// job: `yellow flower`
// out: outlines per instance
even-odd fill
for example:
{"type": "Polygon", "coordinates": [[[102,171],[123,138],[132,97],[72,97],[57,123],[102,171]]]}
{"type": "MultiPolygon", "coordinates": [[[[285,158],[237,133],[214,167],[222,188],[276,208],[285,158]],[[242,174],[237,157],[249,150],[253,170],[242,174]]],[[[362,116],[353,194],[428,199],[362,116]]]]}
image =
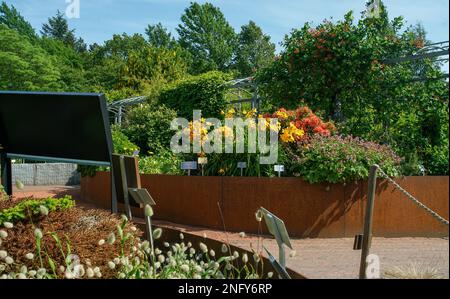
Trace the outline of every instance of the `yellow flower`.
{"type": "Polygon", "coordinates": [[[225,173],[225,171],[222,167],[221,169],[219,169],[218,173],[221,174],[221,175],[225,173]]]}

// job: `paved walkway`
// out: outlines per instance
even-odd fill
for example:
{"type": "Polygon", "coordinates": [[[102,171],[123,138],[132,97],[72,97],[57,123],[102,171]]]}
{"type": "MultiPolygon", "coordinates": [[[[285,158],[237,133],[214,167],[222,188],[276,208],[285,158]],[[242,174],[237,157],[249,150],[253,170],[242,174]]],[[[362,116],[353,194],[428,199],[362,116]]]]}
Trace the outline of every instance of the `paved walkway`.
{"type": "MultiPolygon", "coordinates": [[[[293,239],[292,244],[297,256],[287,259],[287,266],[310,278],[357,278],[361,251],[353,251],[353,238],[334,238],[332,239],[293,239]]],[[[406,266],[413,263],[434,268],[445,278],[449,278],[449,243],[448,238],[373,238],[371,252],[379,256],[381,265],[381,271],[397,266],[406,266]]],[[[155,221],[158,225],[172,227],[195,234],[201,235],[205,234],[210,238],[224,241],[228,239],[230,243],[246,249],[250,249],[250,243],[255,249],[259,238],[251,234],[243,238],[237,233],[227,233],[203,228],[186,226],[162,221],[155,221]]],[[[82,206],[93,207],[80,202],[79,187],[55,186],[30,186],[15,193],[17,197],[27,197],[32,195],[37,198],[58,195],[71,194],[82,206]]],[[[276,257],[278,250],[276,243],[273,239],[265,239],[264,244],[276,257]]]]}

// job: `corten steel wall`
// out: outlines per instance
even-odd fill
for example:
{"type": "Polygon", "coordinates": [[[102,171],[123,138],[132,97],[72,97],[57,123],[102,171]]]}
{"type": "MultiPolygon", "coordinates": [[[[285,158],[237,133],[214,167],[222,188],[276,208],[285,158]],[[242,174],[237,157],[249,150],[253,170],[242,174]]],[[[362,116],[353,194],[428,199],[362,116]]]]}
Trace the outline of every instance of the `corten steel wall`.
{"type": "MultiPolygon", "coordinates": [[[[155,210],[155,218],[183,224],[221,229],[223,228],[217,202],[221,206],[227,231],[236,231],[257,232],[258,226],[253,213],[262,205],[284,220],[290,235],[297,237],[352,237],[362,231],[366,201],[367,181],[345,184],[310,184],[298,178],[206,177],[198,177],[155,175],[141,175],[142,186],[148,189],[157,203],[155,210]]],[[[448,228],[433,218],[423,210],[416,206],[400,192],[379,178],[377,188],[373,224],[374,235],[382,237],[401,237],[414,236],[439,237],[448,236],[448,228]]],[[[448,220],[449,211],[449,177],[406,177],[396,181],[425,204],[448,220]]],[[[110,208],[110,188],[109,173],[101,172],[92,178],[82,178],[81,185],[82,198],[94,202],[106,208],[110,208]]],[[[134,210],[135,215],[142,215],[142,211],[134,210]]]]}

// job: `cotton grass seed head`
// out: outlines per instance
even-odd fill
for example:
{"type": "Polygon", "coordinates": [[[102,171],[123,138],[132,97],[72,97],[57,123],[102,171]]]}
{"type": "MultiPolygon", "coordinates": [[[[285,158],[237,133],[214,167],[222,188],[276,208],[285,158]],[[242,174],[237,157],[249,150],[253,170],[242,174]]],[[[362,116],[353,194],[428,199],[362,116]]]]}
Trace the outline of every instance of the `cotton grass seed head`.
{"type": "Polygon", "coordinates": [[[209,253],[211,257],[215,257],[215,252],[212,248],[209,253]]]}
{"type": "Polygon", "coordinates": [[[180,269],[184,272],[188,273],[190,270],[189,265],[185,264],[184,264],[180,266],[180,269]]]}
{"type": "Polygon", "coordinates": [[[14,227],[13,223],[9,222],[4,222],[3,225],[5,228],[10,229],[14,227]]]}
{"type": "Polygon", "coordinates": [[[7,238],[8,234],[6,231],[2,230],[0,230],[0,238],[4,239],[7,238]]]}
{"type": "Polygon", "coordinates": [[[7,251],[3,250],[0,250],[0,257],[1,259],[5,259],[8,255],[7,251]]]}
{"type": "Polygon", "coordinates": [[[205,253],[208,251],[208,247],[204,243],[200,242],[199,246],[202,252],[205,253]]]}
{"type": "Polygon", "coordinates": [[[228,248],[226,244],[222,244],[221,248],[221,252],[224,253],[226,253],[228,250],[228,248]]]}
{"type": "Polygon", "coordinates": [[[26,259],[31,260],[35,259],[34,258],[34,254],[32,253],[28,253],[25,255],[26,259]]]}
{"type": "Polygon", "coordinates": [[[245,252],[242,257],[242,260],[245,265],[248,261],[248,256],[245,252]]]}
{"type": "Polygon", "coordinates": [[[153,215],[153,210],[151,206],[150,205],[146,205],[145,208],[145,216],[148,217],[152,217],[153,215]]]}
{"type": "Polygon", "coordinates": [[[42,239],[43,235],[42,231],[38,228],[37,227],[34,231],[34,235],[36,239],[42,239]]]}
{"type": "Polygon", "coordinates": [[[246,236],[245,232],[240,232],[239,235],[241,238],[245,238],[246,236]]]}
{"type": "Polygon", "coordinates": [[[180,240],[184,240],[184,235],[185,234],[181,233],[179,235],[180,240]]]}
{"type": "Polygon", "coordinates": [[[114,233],[110,233],[107,239],[108,244],[112,245],[113,244],[115,243],[116,237],[115,239],[115,235],[114,233]]]}
{"type": "Polygon", "coordinates": [[[153,233],[153,239],[157,240],[158,239],[160,238],[162,234],[162,229],[160,228],[158,228],[154,230],[153,233]]]}
{"type": "Polygon", "coordinates": [[[116,265],[113,261],[109,261],[108,264],[109,269],[113,270],[114,268],[115,270],[116,265]]]}
{"type": "Polygon", "coordinates": [[[19,190],[23,190],[24,189],[24,185],[20,180],[16,180],[15,184],[17,189],[19,190]]]}
{"type": "Polygon", "coordinates": [[[4,258],[6,264],[10,265],[14,263],[14,261],[12,257],[8,256],[6,258],[5,256],[5,260],[4,258]]]}
{"type": "Polygon", "coordinates": [[[290,258],[292,258],[296,256],[296,252],[297,251],[293,250],[292,251],[291,250],[289,254],[290,258]]]}
{"type": "Polygon", "coordinates": [[[45,206],[41,205],[40,207],[39,205],[39,210],[41,215],[43,216],[47,216],[49,212],[48,208],[45,206]]]}
{"type": "Polygon", "coordinates": [[[105,244],[105,240],[104,239],[100,239],[98,242],[98,245],[101,246],[105,244]]]}
{"type": "Polygon", "coordinates": [[[93,278],[95,274],[92,268],[89,267],[88,269],[87,267],[86,274],[88,278],[93,278]]]}
{"type": "Polygon", "coordinates": [[[267,274],[267,278],[269,278],[269,279],[273,277],[273,272],[268,272],[267,274]]]}

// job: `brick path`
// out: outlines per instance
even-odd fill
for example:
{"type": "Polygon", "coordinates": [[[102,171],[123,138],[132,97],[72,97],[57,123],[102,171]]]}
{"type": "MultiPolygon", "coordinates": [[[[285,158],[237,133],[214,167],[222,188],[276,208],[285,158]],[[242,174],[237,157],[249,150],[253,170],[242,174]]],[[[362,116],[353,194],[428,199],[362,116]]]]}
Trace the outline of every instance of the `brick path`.
{"type": "MultiPolygon", "coordinates": [[[[287,257],[287,266],[309,278],[358,278],[359,264],[361,251],[352,251],[353,239],[347,238],[334,238],[332,239],[292,239],[292,245],[297,254],[292,258],[287,257]]],[[[448,238],[373,238],[371,252],[380,256],[381,271],[394,266],[406,266],[411,263],[416,263],[436,268],[443,277],[449,278],[449,243],[448,238]]],[[[258,240],[257,236],[251,235],[241,238],[238,233],[226,233],[197,227],[193,227],[160,221],[156,221],[157,225],[174,227],[195,234],[201,235],[205,234],[210,238],[224,241],[228,239],[230,243],[249,250],[251,243],[255,249],[258,240]]],[[[79,189],[75,187],[57,186],[30,186],[15,194],[18,198],[32,195],[37,198],[56,195],[60,196],[66,193],[71,194],[81,205],[85,205],[79,201],[79,189]]],[[[276,243],[273,239],[265,239],[264,244],[274,255],[278,256],[278,249],[276,243]]]]}

